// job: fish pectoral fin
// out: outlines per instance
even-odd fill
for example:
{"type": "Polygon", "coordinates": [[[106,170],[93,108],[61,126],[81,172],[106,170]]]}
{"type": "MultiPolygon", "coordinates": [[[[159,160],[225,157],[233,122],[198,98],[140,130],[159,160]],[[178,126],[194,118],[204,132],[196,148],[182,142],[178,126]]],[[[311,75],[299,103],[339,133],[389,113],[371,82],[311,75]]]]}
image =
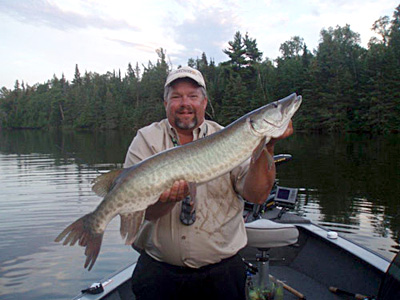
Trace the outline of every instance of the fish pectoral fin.
{"type": "Polygon", "coordinates": [[[92,191],[96,193],[99,196],[104,197],[112,188],[114,184],[115,179],[123,172],[123,169],[116,169],[101,175],[95,178],[92,182],[94,184],[92,187],[92,191]]]}
{"type": "Polygon", "coordinates": [[[143,223],[145,215],[145,210],[133,212],[130,213],[120,214],[121,219],[120,232],[122,238],[125,239],[126,237],[125,244],[127,245],[131,245],[134,241],[142,223],[143,223]]]}
{"type": "Polygon", "coordinates": [[[275,163],[274,158],[267,150],[265,147],[264,150],[266,153],[268,161],[268,171],[270,171],[271,170],[274,163],[275,163]]]}
{"type": "Polygon", "coordinates": [[[274,160],[273,156],[269,153],[266,147],[266,143],[267,139],[265,136],[260,142],[253,152],[251,159],[251,163],[254,163],[260,157],[261,153],[265,152],[268,162],[268,171],[271,170],[273,163],[274,165],[274,160]]]}
{"type": "Polygon", "coordinates": [[[92,214],[87,214],[74,222],[61,232],[55,240],[55,242],[59,242],[64,239],[63,245],[69,245],[73,246],[79,240],[79,245],[86,248],[85,251],[86,260],[84,265],[84,269],[88,267],[89,272],[91,270],[97,258],[100,251],[101,246],[103,237],[103,232],[99,233],[96,233],[91,230],[92,219],[92,214]]]}
{"type": "Polygon", "coordinates": [[[266,137],[263,137],[262,139],[254,150],[252,154],[251,161],[251,163],[255,163],[253,162],[257,161],[261,154],[263,152],[266,145],[266,137]]]}

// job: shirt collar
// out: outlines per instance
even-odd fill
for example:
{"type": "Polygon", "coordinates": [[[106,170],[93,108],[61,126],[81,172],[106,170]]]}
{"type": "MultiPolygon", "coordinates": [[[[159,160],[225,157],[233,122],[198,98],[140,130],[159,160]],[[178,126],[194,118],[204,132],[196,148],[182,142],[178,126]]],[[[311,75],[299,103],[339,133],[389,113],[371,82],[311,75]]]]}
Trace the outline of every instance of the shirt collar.
{"type": "MultiPolygon", "coordinates": [[[[193,130],[193,140],[197,140],[197,139],[205,137],[207,134],[208,127],[206,123],[206,121],[204,121],[201,125],[193,130]]],[[[179,140],[178,134],[175,128],[169,123],[168,119],[166,119],[167,123],[167,127],[168,133],[170,136],[170,137],[176,139],[178,142],[179,140]]]]}

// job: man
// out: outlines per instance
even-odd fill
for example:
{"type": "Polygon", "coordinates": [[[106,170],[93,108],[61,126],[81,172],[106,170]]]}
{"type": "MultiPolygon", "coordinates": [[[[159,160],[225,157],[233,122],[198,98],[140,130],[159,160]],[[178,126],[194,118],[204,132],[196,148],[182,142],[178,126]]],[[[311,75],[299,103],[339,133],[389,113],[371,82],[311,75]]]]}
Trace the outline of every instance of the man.
{"type": "MultiPolygon", "coordinates": [[[[188,183],[183,180],[177,181],[159,197],[159,201],[146,210],[146,220],[134,245],[142,251],[132,278],[132,288],[138,300],[149,299],[245,299],[245,285],[246,273],[244,264],[237,253],[247,242],[243,218],[243,201],[238,198],[237,193],[247,200],[256,203],[263,203],[269,194],[275,180],[275,166],[268,168],[268,155],[273,155],[276,138],[267,145],[268,151],[253,162],[248,161],[226,174],[205,184],[197,186],[195,199],[190,199],[188,183]],[[191,207],[195,200],[197,205],[191,207]]],[[[124,167],[128,167],[150,156],[166,149],[185,144],[218,131],[222,128],[219,124],[205,119],[205,112],[208,102],[204,78],[200,72],[189,67],[183,67],[170,73],[165,83],[164,102],[167,118],[139,130],[128,151],[124,167]]],[[[291,124],[281,138],[291,135],[293,130],[291,124]]]]}

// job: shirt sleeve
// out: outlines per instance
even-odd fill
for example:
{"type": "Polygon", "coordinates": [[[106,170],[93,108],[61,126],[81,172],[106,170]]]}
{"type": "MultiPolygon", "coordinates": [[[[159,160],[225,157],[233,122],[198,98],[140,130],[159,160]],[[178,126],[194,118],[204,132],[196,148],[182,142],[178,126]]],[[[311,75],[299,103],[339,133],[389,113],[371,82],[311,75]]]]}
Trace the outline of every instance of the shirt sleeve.
{"type": "Polygon", "coordinates": [[[132,141],[127,152],[124,164],[124,169],[132,166],[155,154],[156,152],[153,146],[151,146],[151,142],[146,138],[146,133],[142,132],[146,130],[140,129],[137,134],[132,141]]]}

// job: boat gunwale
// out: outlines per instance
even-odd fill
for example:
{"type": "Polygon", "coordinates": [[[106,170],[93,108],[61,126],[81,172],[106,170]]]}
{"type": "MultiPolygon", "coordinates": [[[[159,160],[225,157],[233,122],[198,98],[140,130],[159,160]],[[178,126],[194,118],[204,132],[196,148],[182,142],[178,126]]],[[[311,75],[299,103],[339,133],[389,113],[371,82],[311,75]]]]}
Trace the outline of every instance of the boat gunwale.
{"type": "Polygon", "coordinates": [[[322,226],[314,223],[302,224],[293,224],[300,227],[321,238],[325,241],[343,250],[356,257],[360,260],[366,263],[380,271],[380,272],[385,273],[389,267],[391,262],[389,259],[374,251],[360,244],[345,237],[339,235],[336,239],[331,239],[327,237],[328,230],[322,226]]]}

